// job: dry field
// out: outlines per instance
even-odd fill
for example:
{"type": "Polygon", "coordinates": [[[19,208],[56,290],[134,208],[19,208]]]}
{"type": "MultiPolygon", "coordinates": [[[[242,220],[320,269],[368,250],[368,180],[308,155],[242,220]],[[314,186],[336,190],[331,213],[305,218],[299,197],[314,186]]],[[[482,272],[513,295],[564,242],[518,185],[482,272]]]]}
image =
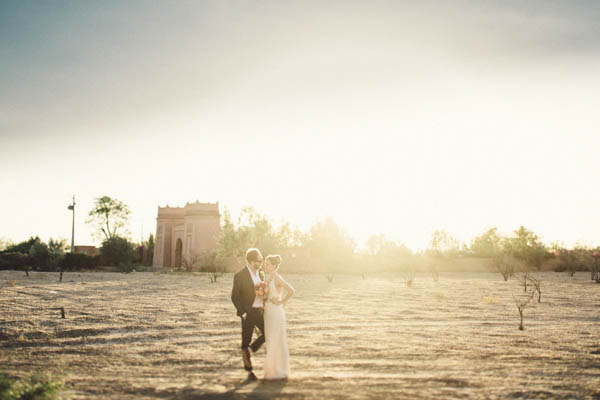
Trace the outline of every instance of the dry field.
{"type": "MultiPolygon", "coordinates": [[[[442,273],[437,283],[427,275],[419,275],[411,289],[394,275],[368,277],[336,276],[332,284],[320,275],[287,275],[298,293],[286,307],[292,374],[291,380],[282,383],[248,382],[239,356],[240,326],[229,298],[232,275],[223,276],[218,283],[212,285],[206,275],[135,273],[67,273],[63,283],[58,283],[56,274],[34,272],[27,279],[22,272],[0,271],[0,372],[23,376],[36,369],[66,372],[66,396],[73,399],[130,399],[134,398],[233,399],[318,398],[322,399],[459,398],[487,399],[574,398],[600,399],[600,286],[591,282],[587,273],[577,273],[573,279],[564,273],[542,273],[542,301],[525,310],[525,331],[518,331],[518,313],[511,294],[523,291],[515,280],[504,282],[498,273],[442,273]],[[67,317],[63,319],[56,307],[64,307],[67,317]]],[[[260,379],[263,349],[253,359],[260,379]]]]}

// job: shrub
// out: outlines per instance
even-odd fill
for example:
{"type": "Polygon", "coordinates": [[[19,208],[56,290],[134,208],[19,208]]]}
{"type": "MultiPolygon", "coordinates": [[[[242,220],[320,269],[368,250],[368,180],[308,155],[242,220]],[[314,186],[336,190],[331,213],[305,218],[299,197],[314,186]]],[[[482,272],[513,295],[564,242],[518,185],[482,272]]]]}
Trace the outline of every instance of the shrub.
{"type": "Polygon", "coordinates": [[[64,270],[73,271],[81,270],[86,269],[96,269],[100,264],[100,256],[91,256],[86,254],[80,253],[66,253],[60,261],[59,264],[64,270]]]}
{"type": "Polygon", "coordinates": [[[58,398],[58,395],[64,386],[64,383],[62,379],[39,374],[32,374],[29,378],[18,381],[5,374],[0,374],[0,400],[53,400],[58,398]]]}
{"type": "Polygon", "coordinates": [[[18,252],[5,252],[0,254],[0,270],[8,270],[12,269],[21,270],[32,264],[28,255],[18,252]]]}
{"type": "Polygon", "coordinates": [[[101,259],[104,264],[111,266],[129,266],[136,258],[136,254],[133,243],[131,243],[128,239],[120,237],[113,237],[103,241],[100,251],[101,259]]]}

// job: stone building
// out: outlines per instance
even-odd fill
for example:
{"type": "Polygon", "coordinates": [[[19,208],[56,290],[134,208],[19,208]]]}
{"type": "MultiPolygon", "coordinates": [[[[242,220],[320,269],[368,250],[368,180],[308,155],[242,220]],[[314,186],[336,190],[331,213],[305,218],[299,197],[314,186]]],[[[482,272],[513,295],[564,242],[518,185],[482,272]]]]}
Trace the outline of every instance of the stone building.
{"type": "Polygon", "coordinates": [[[185,207],[158,207],[156,238],[153,260],[153,267],[170,267],[179,268],[182,263],[183,257],[191,258],[204,256],[217,248],[220,231],[220,217],[218,203],[186,203],[185,207]]]}

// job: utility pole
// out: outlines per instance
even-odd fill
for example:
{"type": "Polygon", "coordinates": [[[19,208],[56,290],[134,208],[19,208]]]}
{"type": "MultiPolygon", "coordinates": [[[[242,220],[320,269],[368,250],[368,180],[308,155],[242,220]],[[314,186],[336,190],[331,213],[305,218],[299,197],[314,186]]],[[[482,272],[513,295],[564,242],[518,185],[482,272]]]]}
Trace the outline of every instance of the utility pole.
{"type": "Polygon", "coordinates": [[[75,198],[73,194],[73,202],[68,207],[69,210],[72,210],[72,234],[71,249],[71,253],[74,253],[74,226],[75,206],[75,198]]]}

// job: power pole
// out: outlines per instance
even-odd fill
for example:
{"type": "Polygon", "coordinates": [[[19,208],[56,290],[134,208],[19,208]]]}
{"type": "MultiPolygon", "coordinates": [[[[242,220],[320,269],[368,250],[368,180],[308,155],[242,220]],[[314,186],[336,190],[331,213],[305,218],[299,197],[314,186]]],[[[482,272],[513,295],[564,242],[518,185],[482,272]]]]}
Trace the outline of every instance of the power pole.
{"type": "Polygon", "coordinates": [[[71,253],[74,253],[74,226],[75,206],[75,198],[73,194],[73,202],[68,207],[69,210],[72,210],[72,234],[71,249],[71,253]]]}

